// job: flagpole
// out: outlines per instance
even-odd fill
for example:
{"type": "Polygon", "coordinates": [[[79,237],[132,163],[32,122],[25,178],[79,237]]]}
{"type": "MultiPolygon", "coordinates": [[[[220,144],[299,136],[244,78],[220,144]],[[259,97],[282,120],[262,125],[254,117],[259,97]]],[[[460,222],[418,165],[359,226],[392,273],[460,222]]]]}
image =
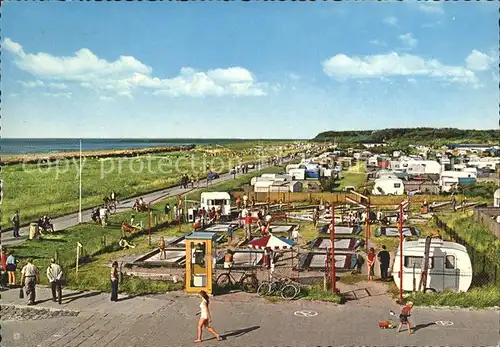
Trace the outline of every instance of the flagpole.
{"type": "Polygon", "coordinates": [[[80,138],[80,156],[79,175],[79,209],[78,222],[81,223],[82,223],[82,141],[80,138]]]}

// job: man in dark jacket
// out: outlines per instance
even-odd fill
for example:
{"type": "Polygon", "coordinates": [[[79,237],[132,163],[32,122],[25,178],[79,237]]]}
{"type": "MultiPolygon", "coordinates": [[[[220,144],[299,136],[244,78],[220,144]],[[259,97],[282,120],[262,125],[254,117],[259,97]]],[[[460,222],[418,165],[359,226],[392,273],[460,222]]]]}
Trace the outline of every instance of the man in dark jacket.
{"type": "Polygon", "coordinates": [[[382,251],[379,252],[377,257],[379,261],[380,265],[381,279],[383,280],[387,280],[388,278],[388,270],[390,263],[390,255],[388,251],[387,252],[386,247],[384,244],[382,247],[382,251]]]}

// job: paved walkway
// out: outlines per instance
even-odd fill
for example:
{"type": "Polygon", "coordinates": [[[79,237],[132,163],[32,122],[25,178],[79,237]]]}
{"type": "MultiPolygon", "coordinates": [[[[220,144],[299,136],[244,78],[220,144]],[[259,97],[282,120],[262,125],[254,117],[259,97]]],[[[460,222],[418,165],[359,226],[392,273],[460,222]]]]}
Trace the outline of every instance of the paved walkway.
{"type": "MultiPolygon", "coordinates": [[[[151,193],[142,195],[145,202],[160,201],[163,199],[180,194],[185,194],[197,189],[184,189],[179,186],[174,187],[151,193]]],[[[21,243],[27,239],[29,234],[29,225],[21,228],[20,233],[21,237],[17,239],[14,238],[11,230],[3,231],[1,237],[1,244],[4,246],[9,246],[21,243]]],[[[71,214],[55,218],[53,220],[55,230],[63,230],[73,226],[78,225],[78,213],[73,213],[71,214]]],[[[119,202],[117,208],[117,212],[121,212],[127,210],[132,209],[135,199],[136,198],[131,198],[119,202]]],[[[215,185],[233,179],[234,175],[227,173],[228,174],[223,174],[216,180],[212,181],[211,185],[215,185]]],[[[82,210],[82,221],[87,222],[91,221],[91,213],[92,209],[82,210]]],[[[205,179],[200,181],[200,189],[208,186],[206,179],[205,179]]],[[[270,166],[268,165],[261,165],[261,170],[270,166]]],[[[257,169],[249,170],[249,172],[253,172],[257,169]]],[[[235,177],[241,176],[240,174],[235,177]]]]}
{"type": "MultiPolygon", "coordinates": [[[[374,298],[359,305],[363,301],[338,305],[321,302],[312,302],[301,300],[276,304],[250,294],[236,293],[212,298],[211,305],[214,327],[227,338],[220,343],[205,333],[203,346],[330,346],[334,345],[359,346],[497,346],[499,312],[488,310],[480,311],[415,308],[410,321],[416,326],[415,334],[409,337],[406,331],[399,333],[394,330],[380,330],[377,325],[377,321],[390,319],[389,310],[399,311],[399,306],[374,298]]],[[[120,297],[117,303],[109,302],[109,294],[92,293],[64,292],[64,305],[59,305],[49,300],[51,296],[47,288],[37,288],[39,304],[30,310],[59,309],[76,311],[78,316],[68,315],[58,318],[18,321],[23,318],[2,317],[2,339],[5,346],[98,347],[110,346],[133,347],[183,346],[192,345],[195,337],[199,299],[181,292],[135,297],[120,297]]],[[[25,300],[18,299],[18,289],[2,292],[2,305],[23,307],[25,300]]]]}

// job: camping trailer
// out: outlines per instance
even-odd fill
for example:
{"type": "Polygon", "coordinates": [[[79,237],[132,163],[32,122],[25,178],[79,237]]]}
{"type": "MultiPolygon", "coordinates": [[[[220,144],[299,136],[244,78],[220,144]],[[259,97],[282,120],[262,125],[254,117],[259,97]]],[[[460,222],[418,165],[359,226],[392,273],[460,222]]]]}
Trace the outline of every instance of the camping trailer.
{"type": "Polygon", "coordinates": [[[402,180],[397,178],[389,177],[381,177],[383,178],[376,179],[375,182],[372,193],[374,195],[403,195],[405,191],[404,184],[402,180]]]}
{"type": "Polygon", "coordinates": [[[292,180],[305,180],[305,169],[290,169],[288,173],[288,174],[292,176],[292,180]]]}
{"type": "Polygon", "coordinates": [[[473,182],[475,181],[477,176],[473,172],[451,171],[443,171],[440,177],[440,186],[442,192],[449,192],[452,188],[457,186],[459,184],[466,184],[470,183],[467,179],[473,182]]]}
{"type": "Polygon", "coordinates": [[[494,207],[500,207],[500,189],[497,189],[494,193],[494,207]]]}
{"type": "MultiPolygon", "coordinates": [[[[466,292],[470,287],[472,280],[472,263],[465,247],[457,243],[444,241],[440,239],[431,239],[429,251],[429,266],[426,285],[427,291],[434,292],[452,291],[455,292],[466,292]]],[[[418,290],[419,285],[422,272],[422,264],[424,257],[426,239],[420,239],[417,241],[403,241],[403,291],[409,291],[418,290]]],[[[399,289],[400,283],[399,273],[400,269],[400,250],[397,248],[392,273],[395,282],[399,289]]]]}
{"type": "Polygon", "coordinates": [[[207,211],[215,207],[215,210],[222,206],[221,213],[222,215],[227,216],[231,214],[231,198],[228,192],[202,192],[201,195],[201,203],[200,205],[202,209],[204,206],[207,211]]]}

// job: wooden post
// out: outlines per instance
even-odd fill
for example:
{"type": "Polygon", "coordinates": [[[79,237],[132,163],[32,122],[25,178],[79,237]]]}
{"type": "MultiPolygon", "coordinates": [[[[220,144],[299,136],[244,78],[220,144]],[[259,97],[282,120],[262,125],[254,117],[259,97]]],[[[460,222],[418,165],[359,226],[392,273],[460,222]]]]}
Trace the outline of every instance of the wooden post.
{"type": "Polygon", "coordinates": [[[78,242],[77,242],[76,259],[76,276],[78,276],[79,264],[80,253],[80,249],[83,248],[82,244],[78,242]]]}
{"type": "Polygon", "coordinates": [[[148,245],[151,246],[151,218],[150,203],[148,203],[148,245]]]}

